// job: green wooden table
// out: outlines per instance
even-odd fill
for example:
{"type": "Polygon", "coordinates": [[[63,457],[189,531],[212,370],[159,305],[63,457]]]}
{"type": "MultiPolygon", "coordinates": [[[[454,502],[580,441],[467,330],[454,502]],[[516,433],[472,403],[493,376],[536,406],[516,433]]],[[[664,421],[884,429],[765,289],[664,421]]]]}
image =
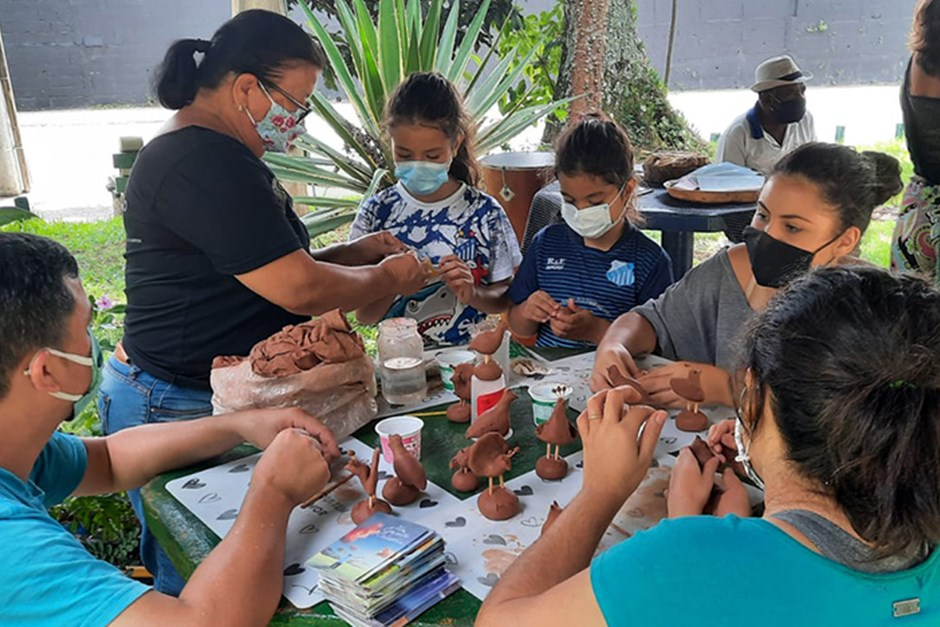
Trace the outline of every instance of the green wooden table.
{"type": "MultiPolygon", "coordinates": [[[[142,498],[147,524],[181,574],[187,578],[221,540],[166,490],[166,484],[176,478],[256,452],[251,446],[241,446],[220,457],[192,467],[159,476],[142,489],[142,498]]],[[[467,425],[455,425],[440,417],[425,418],[425,426],[422,436],[422,458],[429,480],[461,499],[476,498],[476,493],[469,496],[453,491],[450,484],[451,471],[447,465],[455,452],[471,443],[463,436],[467,425]]],[[[534,470],[535,461],[544,453],[544,444],[535,439],[531,401],[525,387],[514,390],[518,398],[511,406],[512,436],[509,442],[522,448],[513,459],[513,469],[506,475],[507,480],[534,470]]],[[[413,623],[418,626],[445,625],[471,625],[480,606],[477,598],[462,589],[432,608],[413,623]]],[[[283,599],[272,621],[271,625],[343,625],[347,624],[335,616],[326,601],[308,609],[297,609],[283,599]]],[[[370,446],[378,446],[378,440],[371,422],[353,435],[370,446]]],[[[562,455],[568,455],[580,449],[580,440],[562,449],[562,455]]],[[[574,353],[569,351],[545,356],[552,358],[574,353]]],[[[577,413],[569,410],[569,418],[574,419],[577,413]]]]}

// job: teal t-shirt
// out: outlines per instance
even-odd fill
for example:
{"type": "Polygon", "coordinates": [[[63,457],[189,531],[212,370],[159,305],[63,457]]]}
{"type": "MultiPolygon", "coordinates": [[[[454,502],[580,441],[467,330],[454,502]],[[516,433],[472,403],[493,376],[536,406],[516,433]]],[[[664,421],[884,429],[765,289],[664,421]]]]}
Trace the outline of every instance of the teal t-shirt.
{"type": "Polygon", "coordinates": [[[892,625],[940,625],[940,550],[934,549],[924,562],[908,570],[885,574],[870,574],[852,570],[813,552],[770,523],[759,519],[743,519],[730,515],[723,518],[695,517],[667,520],[606,551],[594,560],[589,570],[594,594],[609,626],[682,625],[710,624],[728,626],[850,625],[857,627],[892,625]],[[893,616],[896,603],[918,599],[920,612],[896,620],[893,616]]]}
{"type": "Polygon", "coordinates": [[[90,555],[72,534],[49,515],[46,508],[59,503],[74,491],[83,478],[87,464],[87,454],[84,444],[77,438],[56,432],[42,451],[26,483],[5,469],[0,468],[0,599],[0,625],[32,626],[106,626],[150,588],[125,576],[115,567],[90,555]]]}

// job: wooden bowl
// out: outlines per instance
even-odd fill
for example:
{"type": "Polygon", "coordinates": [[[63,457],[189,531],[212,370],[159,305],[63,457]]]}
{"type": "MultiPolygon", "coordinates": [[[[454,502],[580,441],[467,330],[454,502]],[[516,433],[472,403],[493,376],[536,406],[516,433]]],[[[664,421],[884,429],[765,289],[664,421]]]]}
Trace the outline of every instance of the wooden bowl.
{"type": "Polygon", "coordinates": [[[667,193],[672,197],[683,201],[706,204],[752,203],[756,203],[760,194],[760,190],[739,191],[725,192],[707,192],[699,190],[688,190],[675,187],[677,180],[672,180],[664,183],[667,193]]]}

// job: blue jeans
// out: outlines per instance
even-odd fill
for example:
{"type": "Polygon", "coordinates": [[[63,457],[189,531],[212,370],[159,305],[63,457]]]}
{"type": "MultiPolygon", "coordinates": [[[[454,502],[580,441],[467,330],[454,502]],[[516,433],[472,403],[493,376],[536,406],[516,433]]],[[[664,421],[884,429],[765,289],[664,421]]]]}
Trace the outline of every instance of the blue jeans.
{"type": "MultiPolygon", "coordinates": [[[[211,391],[178,386],[152,376],[135,366],[122,363],[112,356],[104,367],[97,403],[104,433],[109,434],[128,428],[145,424],[195,419],[212,413],[211,391]]],[[[178,597],[185,583],[147,527],[143,513],[139,490],[128,490],[128,496],[142,527],[140,550],[143,563],[154,577],[154,589],[178,597]]]]}

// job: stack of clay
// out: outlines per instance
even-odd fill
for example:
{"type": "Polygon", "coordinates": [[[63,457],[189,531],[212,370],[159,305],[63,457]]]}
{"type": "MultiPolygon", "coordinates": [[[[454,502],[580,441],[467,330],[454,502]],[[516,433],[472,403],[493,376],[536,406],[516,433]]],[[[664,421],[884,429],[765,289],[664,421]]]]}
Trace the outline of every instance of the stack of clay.
{"type": "Polygon", "coordinates": [[[213,392],[214,414],[250,409],[278,407],[300,407],[323,420],[341,440],[370,421],[376,415],[374,370],[371,360],[366,356],[361,338],[352,330],[343,314],[337,309],[307,323],[287,327],[253,347],[248,357],[219,357],[214,360],[210,381],[213,392]]]}

